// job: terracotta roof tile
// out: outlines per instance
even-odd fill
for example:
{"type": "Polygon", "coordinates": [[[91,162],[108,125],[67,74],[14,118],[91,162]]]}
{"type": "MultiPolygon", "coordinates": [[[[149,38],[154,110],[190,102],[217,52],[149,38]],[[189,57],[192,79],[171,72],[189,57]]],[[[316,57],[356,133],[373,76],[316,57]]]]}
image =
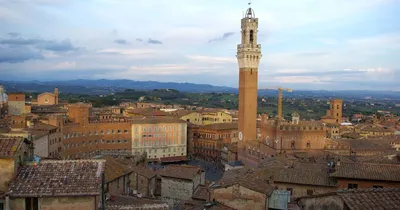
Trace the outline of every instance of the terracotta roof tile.
{"type": "Polygon", "coordinates": [[[172,118],[143,118],[139,119],[134,119],[132,120],[132,124],[151,124],[168,123],[186,123],[186,121],[178,119],[172,118]]]}
{"type": "Polygon", "coordinates": [[[202,171],[200,167],[199,166],[181,165],[170,165],[167,167],[159,171],[160,176],[165,177],[177,178],[182,179],[193,180],[197,174],[198,174],[202,171]]]}
{"type": "Polygon", "coordinates": [[[101,186],[101,174],[104,170],[104,160],[62,160],[58,161],[52,160],[43,160],[37,165],[29,165],[23,166],[15,179],[10,183],[9,192],[11,197],[30,197],[79,196],[86,196],[99,195],[101,186]]]}
{"type": "Polygon", "coordinates": [[[205,125],[200,128],[215,130],[237,130],[238,128],[238,124],[236,123],[215,123],[213,124],[205,125]]]}
{"type": "Polygon", "coordinates": [[[36,130],[40,130],[47,131],[51,130],[56,129],[59,127],[48,124],[42,123],[36,123],[38,124],[34,124],[31,128],[31,129],[36,130]]]}
{"type": "Polygon", "coordinates": [[[221,187],[226,187],[237,184],[260,193],[268,194],[268,196],[271,192],[272,194],[273,188],[268,182],[265,178],[264,176],[259,176],[264,172],[261,170],[257,170],[246,168],[240,168],[242,169],[238,169],[225,172],[222,179],[221,179],[219,183],[221,187]]]}
{"type": "Polygon", "coordinates": [[[109,199],[106,202],[106,209],[109,210],[118,210],[122,209],[127,210],[140,210],[144,209],[159,210],[168,210],[169,208],[167,203],[165,202],[150,199],[140,198],[129,196],[125,196],[121,195],[117,196],[111,195],[109,199]]]}
{"type": "Polygon", "coordinates": [[[175,162],[186,161],[187,159],[187,157],[185,156],[176,156],[172,157],[165,157],[159,158],[162,160],[160,161],[166,163],[169,162],[175,162]]]}
{"type": "MultiPolygon", "coordinates": [[[[371,188],[367,189],[351,189],[339,190],[335,192],[331,192],[323,194],[319,194],[310,196],[304,196],[296,199],[299,204],[302,205],[306,203],[308,199],[314,199],[322,198],[321,204],[325,203],[324,198],[327,198],[328,200],[337,199],[334,197],[338,197],[343,200],[344,205],[344,209],[355,210],[390,210],[399,209],[400,203],[400,188],[371,188]]],[[[321,205],[316,205],[320,207],[321,205]]],[[[316,201],[319,203],[319,200],[316,201]]],[[[314,204],[317,202],[313,202],[314,204]]],[[[315,201],[311,200],[309,201],[315,201]]]]}
{"type": "Polygon", "coordinates": [[[0,136],[0,157],[4,157],[9,158],[14,156],[15,152],[17,152],[21,147],[24,139],[21,137],[14,137],[0,136]]]}
{"type": "Polygon", "coordinates": [[[274,182],[290,183],[308,185],[333,187],[337,185],[335,181],[327,172],[322,172],[315,170],[307,170],[295,168],[270,168],[266,170],[265,175],[267,179],[272,178],[274,182]]]}
{"type": "Polygon", "coordinates": [[[157,173],[151,169],[146,167],[141,166],[137,166],[133,168],[133,171],[140,175],[145,177],[149,179],[157,175],[157,173]]]}
{"type": "Polygon", "coordinates": [[[209,199],[210,193],[207,187],[208,186],[201,185],[199,186],[198,186],[193,194],[192,198],[195,199],[199,200],[203,200],[205,201],[209,199]]]}
{"type": "Polygon", "coordinates": [[[330,175],[333,177],[353,179],[378,180],[387,181],[400,181],[400,165],[392,164],[387,164],[365,163],[358,162],[356,163],[342,163],[338,166],[336,166],[336,171],[330,175]]]}
{"type": "Polygon", "coordinates": [[[383,209],[381,210],[388,209],[386,210],[393,209],[399,209],[400,205],[400,188],[382,188],[380,189],[367,189],[349,190],[338,192],[338,194],[343,200],[347,207],[351,210],[372,210],[383,209]]]}
{"type": "Polygon", "coordinates": [[[143,116],[165,116],[169,115],[165,112],[156,110],[152,108],[137,108],[135,109],[127,109],[126,111],[129,113],[131,113],[143,116]]]}
{"type": "Polygon", "coordinates": [[[106,160],[105,165],[104,173],[105,175],[105,182],[109,182],[128,173],[134,171],[131,169],[124,163],[117,158],[112,157],[108,156],[106,156],[102,158],[106,160]]]}

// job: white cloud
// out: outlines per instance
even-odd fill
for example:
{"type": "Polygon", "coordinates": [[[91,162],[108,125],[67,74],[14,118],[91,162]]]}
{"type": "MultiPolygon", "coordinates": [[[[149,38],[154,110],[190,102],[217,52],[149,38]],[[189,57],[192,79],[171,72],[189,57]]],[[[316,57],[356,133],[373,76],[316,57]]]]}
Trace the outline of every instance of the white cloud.
{"type": "Polygon", "coordinates": [[[217,57],[211,56],[193,55],[187,55],[186,57],[193,61],[197,62],[206,63],[237,63],[237,59],[234,57],[217,57]]]}
{"type": "Polygon", "coordinates": [[[65,61],[67,62],[62,62],[55,65],[54,65],[53,69],[63,69],[61,70],[68,69],[74,69],[76,66],[76,62],[71,62],[65,61]]]}

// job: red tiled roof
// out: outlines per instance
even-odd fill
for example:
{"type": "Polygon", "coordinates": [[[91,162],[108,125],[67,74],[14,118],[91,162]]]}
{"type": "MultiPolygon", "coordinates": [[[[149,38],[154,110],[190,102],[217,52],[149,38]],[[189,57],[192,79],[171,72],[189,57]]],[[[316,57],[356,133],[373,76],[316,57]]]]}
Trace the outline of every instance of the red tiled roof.
{"type": "Polygon", "coordinates": [[[260,170],[256,171],[253,169],[245,168],[241,168],[243,169],[238,169],[225,172],[222,178],[219,183],[221,187],[226,187],[238,184],[242,186],[260,193],[266,194],[268,195],[272,193],[273,189],[273,187],[266,181],[264,176],[260,175],[264,172],[260,170]]]}
{"type": "Polygon", "coordinates": [[[67,196],[91,196],[100,195],[101,183],[101,173],[103,173],[105,164],[104,160],[62,160],[58,161],[54,160],[43,160],[37,165],[29,165],[23,166],[15,179],[10,183],[9,192],[11,197],[44,197],[67,196]]]}
{"type": "Polygon", "coordinates": [[[218,130],[237,130],[238,128],[238,124],[236,123],[213,123],[215,124],[210,124],[202,126],[201,128],[205,129],[218,130]]]}
{"type": "Polygon", "coordinates": [[[133,171],[140,175],[145,177],[149,179],[157,175],[152,169],[142,166],[138,165],[140,166],[133,167],[133,171]]]}
{"type": "Polygon", "coordinates": [[[175,156],[173,157],[165,157],[161,158],[161,162],[175,162],[186,161],[187,159],[187,157],[185,156],[175,156]]]}
{"type": "Polygon", "coordinates": [[[13,157],[16,152],[20,149],[23,142],[23,138],[21,137],[14,137],[0,136],[0,157],[4,157],[9,158],[13,157]]]}
{"type": "Polygon", "coordinates": [[[347,207],[351,210],[365,210],[372,209],[370,210],[387,209],[400,209],[400,188],[383,188],[381,189],[367,189],[349,190],[343,191],[338,194],[343,200],[347,207]]]}
{"type": "Polygon", "coordinates": [[[336,171],[330,175],[333,177],[353,179],[376,180],[389,181],[393,181],[400,182],[400,165],[392,164],[387,164],[365,163],[358,162],[356,163],[342,163],[338,166],[336,166],[336,171]]]}
{"type": "Polygon", "coordinates": [[[209,199],[210,193],[207,187],[203,185],[199,185],[196,189],[194,193],[193,194],[192,198],[194,199],[207,201],[209,199]]]}
{"type": "Polygon", "coordinates": [[[335,187],[336,185],[335,180],[328,175],[327,171],[324,172],[316,170],[315,169],[311,170],[295,168],[269,168],[265,173],[267,179],[271,177],[274,182],[308,185],[320,186],[335,187]]]}
{"type": "Polygon", "coordinates": [[[186,121],[174,118],[142,118],[140,119],[134,119],[132,120],[132,124],[153,124],[170,123],[187,123],[186,121]]]}
{"type": "Polygon", "coordinates": [[[160,176],[164,177],[168,177],[182,179],[193,180],[197,174],[198,174],[202,171],[200,167],[199,166],[181,165],[168,165],[168,167],[162,170],[160,170],[160,176]]]}
{"type": "Polygon", "coordinates": [[[324,205],[326,205],[326,201],[333,201],[336,196],[343,201],[344,205],[343,209],[356,210],[381,210],[385,209],[390,210],[399,209],[400,203],[400,188],[371,188],[369,189],[351,189],[339,190],[335,192],[330,192],[328,193],[301,197],[296,199],[298,204],[302,206],[312,200],[313,208],[314,209],[320,208],[324,205]]]}
{"type": "Polygon", "coordinates": [[[108,156],[106,156],[102,159],[106,159],[104,172],[105,176],[105,182],[109,182],[128,173],[132,171],[132,170],[128,168],[129,167],[117,158],[112,157],[108,156]]]}
{"type": "Polygon", "coordinates": [[[140,198],[130,196],[126,196],[120,195],[119,196],[111,195],[109,199],[106,202],[106,209],[109,210],[118,210],[122,209],[127,210],[140,210],[144,209],[159,210],[168,210],[169,208],[167,203],[162,201],[150,199],[140,198]]]}

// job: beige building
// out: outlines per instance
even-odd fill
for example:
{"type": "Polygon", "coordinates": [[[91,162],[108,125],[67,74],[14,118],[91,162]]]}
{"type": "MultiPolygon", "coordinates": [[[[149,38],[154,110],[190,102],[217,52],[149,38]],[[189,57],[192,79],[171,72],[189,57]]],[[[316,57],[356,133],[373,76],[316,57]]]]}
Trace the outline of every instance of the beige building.
{"type": "Polygon", "coordinates": [[[134,154],[146,152],[149,160],[160,160],[163,162],[169,162],[169,160],[186,160],[187,150],[187,124],[184,120],[172,119],[146,118],[144,119],[132,121],[132,153],[134,154]]]}
{"type": "Polygon", "coordinates": [[[21,115],[25,113],[25,94],[23,93],[9,93],[8,96],[8,115],[21,115]]]}
{"type": "Polygon", "coordinates": [[[232,116],[229,114],[221,111],[211,112],[199,112],[193,111],[179,110],[174,113],[175,114],[181,119],[188,122],[198,125],[207,125],[217,123],[228,123],[232,122],[232,116]]]}
{"type": "Polygon", "coordinates": [[[330,123],[325,125],[326,133],[326,137],[330,139],[339,139],[340,137],[340,126],[337,124],[330,124],[330,123]]]}
{"type": "Polygon", "coordinates": [[[38,94],[37,105],[54,105],[58,104],[59,100],[59,93],[58,88],[55,88],[54,93],[50,93],[46,92],[39,95],[38,94]]]}
{"type": "Polygon", "coordinates": [[[342,122],[342,113],[343,101],[340,99],[332,99],[329,101],[330,107],[330,109],[326,111],[326,116],[324,116],[321,118],[322,122],[326,123],[341,124],[342,122]]]}

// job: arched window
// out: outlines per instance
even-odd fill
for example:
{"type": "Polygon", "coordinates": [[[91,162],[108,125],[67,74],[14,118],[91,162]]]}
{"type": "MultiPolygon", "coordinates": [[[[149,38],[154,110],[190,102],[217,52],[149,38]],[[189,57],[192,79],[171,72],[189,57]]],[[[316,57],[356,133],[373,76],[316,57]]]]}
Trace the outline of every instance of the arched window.
{"type": "Polygon", "coordinates": [[[250,42],[251,44],[254,40],[254,37],[253,30],[250,30],[250,42]]]}

